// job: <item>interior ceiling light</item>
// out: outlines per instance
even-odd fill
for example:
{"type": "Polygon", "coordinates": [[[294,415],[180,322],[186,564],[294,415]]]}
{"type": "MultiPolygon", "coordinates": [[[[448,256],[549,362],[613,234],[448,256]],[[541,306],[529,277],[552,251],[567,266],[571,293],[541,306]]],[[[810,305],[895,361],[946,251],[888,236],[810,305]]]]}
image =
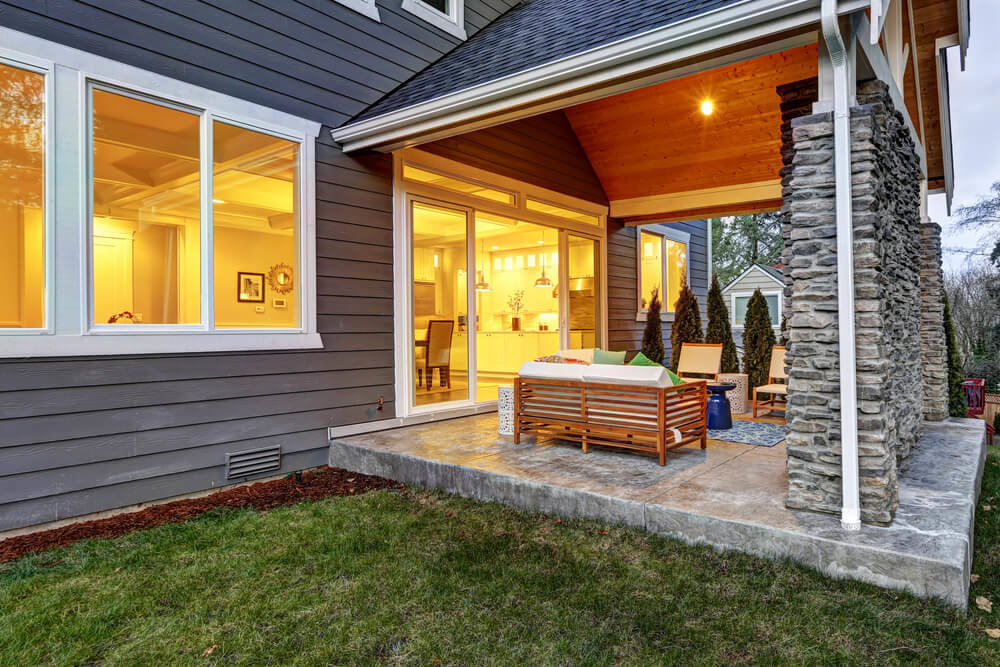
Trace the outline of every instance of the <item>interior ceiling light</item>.
{"type": "MultiPolygon", "coordinates": [[[[474,288],[476,292],[490,292],[491,290],[489,283],[484,280],[483,271],[478,269],[477,274],[478,280],[475,284],[474,288]]],[[[482,245],[481,253],[485,258],[484,245],[484,241],[482,245]]]]}
{"type": "MultiPolygon", "coordinates": [[[[538,288],[551,288],[553,285],[552,280],[545,275],[545,269],[544,254],[540,257],[541,261],[541,267],[542,271],[540,277],[536,279],[534,287],[538,288]]],[[[544,244],[544,229],[542,233],[543,234],[542,239],[537,242],[540,244],[544,244]]]]}
{"type": "Polygon", "coordinates": [[[213,203],[218,204],[225,204],[226,202],[226,201],[218,199],[212,199],[213,203]]]}
{"type": "Polygon", "coordinates": [[[701,103],[700,108],[701,111],[704,115],[708,116],[712,114],[714,110],[714,106],[711,100],[706,100],[701,103]]]}

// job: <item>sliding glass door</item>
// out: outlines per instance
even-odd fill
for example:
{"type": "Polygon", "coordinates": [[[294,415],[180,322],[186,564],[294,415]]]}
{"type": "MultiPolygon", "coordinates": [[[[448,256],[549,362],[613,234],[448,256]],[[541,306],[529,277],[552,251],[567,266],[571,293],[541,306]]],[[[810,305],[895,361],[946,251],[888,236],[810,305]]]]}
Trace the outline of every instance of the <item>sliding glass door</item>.
{"type": "Polygon", "coordinates": [[[410,200],[411,238],[410,302],[412,317],[412,376],[414,388],[412,406],[424,406],[470,399],[468,313],[469,309],[467,269],[469,242],[468,233],[469,211],[416,200],[410,200]]]}
{"type": "Polygon", "coordinates": [[[497,400],[498,386],[511,384],[523,363],[567,349],[591,348],[599,345],[601,314],[600,284],[601,248],[598,239],[575,234],[564,229],[428,199],[410,197],[408,203],[410,238],[409,302],[410,324],[410,408],[422,412],[497,400]]]}

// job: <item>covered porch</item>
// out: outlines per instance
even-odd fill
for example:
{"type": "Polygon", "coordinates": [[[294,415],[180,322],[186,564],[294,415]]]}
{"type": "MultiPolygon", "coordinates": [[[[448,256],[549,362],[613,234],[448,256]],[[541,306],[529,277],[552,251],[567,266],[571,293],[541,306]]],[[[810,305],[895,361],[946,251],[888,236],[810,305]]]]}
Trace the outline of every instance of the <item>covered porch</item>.
{"type": "Polygon", "coordinates": [[[784,442],[771,447],[710,440],[705,450],[690,446],[672,451],[664,468],[646,456],[595,447],[585,456],[577,445],[557,440],[525,437],[520,444],[497,434],[496,415],[486,414],[332,439],[329,465],[560,516],[588,518],[629,525],[694,543],[798,562],[836,577],[860,580],[965,607],[968,597],[974,511],[985,458],[983,422],[968,420],[926,424],[923,437],[900,471],[899,507],[893,525],[886,527],[863,525],[860,531],[846,531],[836,516],[787,509],[784,501],[788,480],[784,442]]]}

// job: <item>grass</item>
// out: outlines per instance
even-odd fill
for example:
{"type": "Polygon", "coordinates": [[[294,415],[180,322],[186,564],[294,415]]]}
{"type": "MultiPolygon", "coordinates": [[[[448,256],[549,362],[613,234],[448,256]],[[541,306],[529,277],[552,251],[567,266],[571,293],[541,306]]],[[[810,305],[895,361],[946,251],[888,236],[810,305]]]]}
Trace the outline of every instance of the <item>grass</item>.
{"type": "MultiPolygon", "coordinates": [[[[310,664],[392,662],[417,663],[727,663],[753,661],[777,663],[905,662],[998,664],[1000,643],[983,632],[1000,624],[1000,509],[978,511],[973,594],[994,600],[998,610],[988,614],[972,605],[968,616],[939,604],[855,582],[833,581],[800,566],[688,546],[631,529],[586,521],[567,521],[433,492],[411,490],[403,494],[384,491],[280,508],[260,515],[252,510],[218,511],[187,523],[167,525],[116,539],[86,542],[0,565],[0,665],[94,663],[271,663],[310,664]]],[[[1000,500],[1000,454],[990,453],[983,491],[985,506],[1000,500]]]]}

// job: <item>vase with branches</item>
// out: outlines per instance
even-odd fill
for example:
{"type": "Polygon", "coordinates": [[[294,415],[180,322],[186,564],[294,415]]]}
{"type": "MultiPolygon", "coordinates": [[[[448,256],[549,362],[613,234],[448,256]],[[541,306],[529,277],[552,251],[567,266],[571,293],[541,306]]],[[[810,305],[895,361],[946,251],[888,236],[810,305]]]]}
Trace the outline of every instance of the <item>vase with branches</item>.
{"type": "Polygon", "coordinates": [[[524,305],[524,290],[516,290],[508,296],[507,304],[511,312],[511,326],[513,331],[520,331],[521,320],[520,315],[524,305]]]}

